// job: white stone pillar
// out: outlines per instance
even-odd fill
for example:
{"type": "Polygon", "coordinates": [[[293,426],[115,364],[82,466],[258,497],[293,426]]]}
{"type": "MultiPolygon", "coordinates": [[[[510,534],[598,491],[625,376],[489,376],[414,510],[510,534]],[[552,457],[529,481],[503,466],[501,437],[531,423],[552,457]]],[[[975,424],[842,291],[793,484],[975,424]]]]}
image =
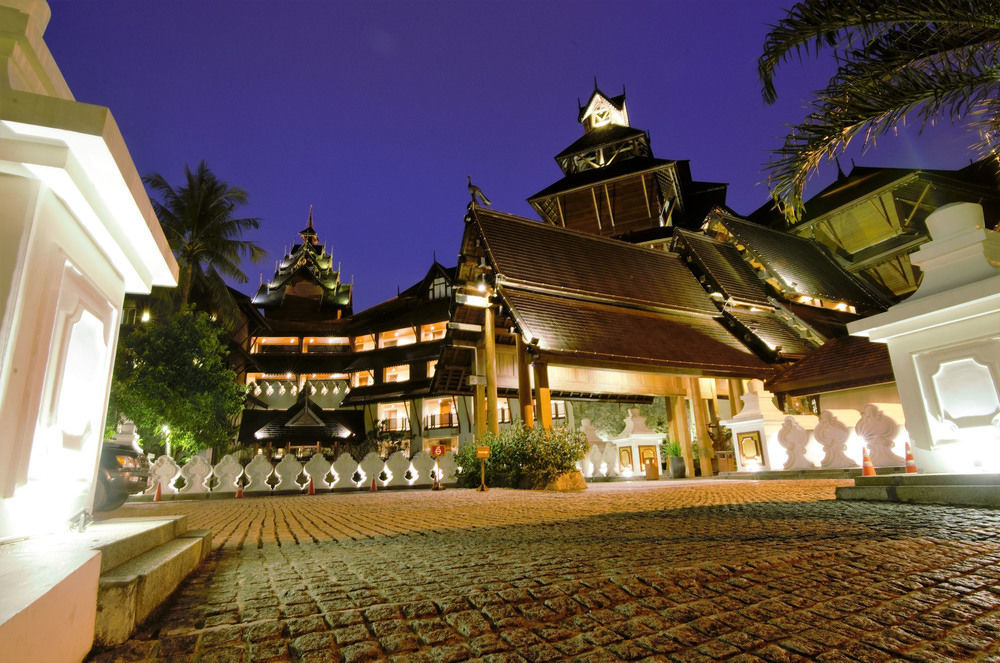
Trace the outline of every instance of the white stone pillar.
{"type": "Polygon", "coordinates": [[[1000,266],[1000,234],[985,229],[981,206],[970,203],[956,203],[939,208],[927,218],[927,226],[932,239],[911,256],[911,262],[923,271],[923,280],[917,291],[909,298],[885,312],[850,324],[849,332],[887,344],[917,467],[926,472],[1000,472],[1000,266]]]}

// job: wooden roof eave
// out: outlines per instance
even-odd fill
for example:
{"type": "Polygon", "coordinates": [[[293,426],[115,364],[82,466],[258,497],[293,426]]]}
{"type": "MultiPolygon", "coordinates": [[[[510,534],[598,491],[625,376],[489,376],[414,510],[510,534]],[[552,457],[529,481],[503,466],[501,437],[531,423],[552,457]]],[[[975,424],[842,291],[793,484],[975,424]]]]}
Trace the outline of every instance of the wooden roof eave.
{"type": "Polygon", "coordinates": [[[496,294],[501,295],[504,286],[537,293],[568,298],[575,300],[614,306],[655,313],[681,313],[706,318],[716,318],[719,311],[678,306],[659,306],[654,302],[639,299],[606,297],[581,291],[554,286],[544,285],[509,278],[501,274],[496,274],[496,294]]]}
{"type": "Polygon", "coordinates": [[[527,199],[528,203],[533,205],[535,201],[543,201],[566,195],[573,192],[590,189],[598,185],[606,185],[647,174],[670,170],[675,168],[676,160],[672,160],[665,163],[660,164],[643,169],[633,171],[611,178],[568,188],[543,196],[533,196],[527,199]]]}
{"type": "Polygon", "coordinates": [[[542,349],[530,345],[531,337],[530,331],[524,321],[516,314],[515,310],[503,297],[502,293],[498,292],[507,315],[513,322],[516,329],[516,333],[527,338],[531,354],[542,360],[557,365],[574,366],[659,373],[673,375],[685,375],[727,378],[765,379],[773,373],[774,369],[752,369],[748,367],[736,367],[729,365],[717,369],[705,363],[671,362],[653,359],[619,355],[612,353],[597,354],[578,352],[562,352],[542,349]],[[650,366],[654,366],[662,370],[650,371],[650,366]]]}
{"type": "Polygon", "coordinates": [[[533,349],[533,353],[538,359],[547,363],[551,366],[582,367],[617,370],[624,370],[675,376],[708,377],[725,379],[732,378],[757,379],[767,380],[777,369],[768,367],[754,370],[749,367],[715,366],[705,363],[674,362],[644,358],[619,356],[609,353],[600,355],[580,352],[563,352],[533,349]]]}

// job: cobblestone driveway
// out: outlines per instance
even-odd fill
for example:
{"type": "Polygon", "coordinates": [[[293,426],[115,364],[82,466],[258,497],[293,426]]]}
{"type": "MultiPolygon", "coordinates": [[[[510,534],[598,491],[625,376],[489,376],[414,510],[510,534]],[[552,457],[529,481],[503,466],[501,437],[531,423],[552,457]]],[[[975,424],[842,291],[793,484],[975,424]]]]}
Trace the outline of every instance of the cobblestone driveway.
{"type": "Polygon", "coordinates": [[[334,661],[712,661],[928,661],[1000,659],[1000,510],[832,501],[835,481],[769,482],[697,481],[595,484],[579,495],[499,490],[408,491],[129,505],[112,516],[187,513],[190,527],[214,529],[216,551],[156,618],[123,647],[92,655],[91,661],[195,662],[334,661]]]}

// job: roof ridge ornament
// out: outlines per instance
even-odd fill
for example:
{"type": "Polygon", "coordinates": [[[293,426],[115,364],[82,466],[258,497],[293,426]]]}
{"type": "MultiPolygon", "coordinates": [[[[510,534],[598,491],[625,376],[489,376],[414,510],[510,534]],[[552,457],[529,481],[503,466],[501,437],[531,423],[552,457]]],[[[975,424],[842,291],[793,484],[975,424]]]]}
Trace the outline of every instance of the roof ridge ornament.
{"type": "Polygon", "coordinates": [[[480,187],[472,183],[470,174],[466,176],[468,182],[467,187],[471,197],[470,207],[474,207],[480,204],[488,206],[492,206],[492,204],[488,197],[484,194],[480,187]]]}

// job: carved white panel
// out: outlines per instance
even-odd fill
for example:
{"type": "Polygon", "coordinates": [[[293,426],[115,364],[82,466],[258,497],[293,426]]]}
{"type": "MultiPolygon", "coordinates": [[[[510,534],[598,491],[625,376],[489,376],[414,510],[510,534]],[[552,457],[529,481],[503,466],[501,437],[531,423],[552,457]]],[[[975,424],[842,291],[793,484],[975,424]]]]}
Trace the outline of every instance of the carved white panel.
{"type": "Polygon", "coordinates": [[[332,467],[333,471],[337,476],[336,487],[341,488],[347,488],[353,485],[357,488],[362,482],[361,480],[355,481],[353,477],[358,470],[358,463],[349,453],[342,453],[334,462],[332,467]]]}
{"type": "Polygon", "coordinates": [[[297,483],[297,479],[302,471],[302,465],[292,454],[286,454],[280,460],[274,471],[278,479],[278,483],[274,487],[274,491],[284,491],[301,490],[301,485],[297,483]]]}
{"type": "Polygon", "coordinates": [[[245,491],[250,492],[270,492],[271,488],[267,481],[273,472],[273,468],[269,460],[262,454],[257,454],[245,468],[244,473],[248,481],[245,491]]]}
{"type": "Polygon", "coordinates": [[[404,486],[408,485],[406,474],[410,467],[410,461],[406,454],[401,451],[396,451],[386,460],[385,467],[387,473],[390,477],[386,485],[391,486],[404,486]]]}
{"type": "Polygon", "coordinates": [[[806,458],[806,454],[810,433],[791,417],[786,417],[782,426],[777,435],[779,444],[785,449],[788,455],[783,470],[794,470],[815,469],[815,465],[806,458]]]}
{"type": "Polygon", "coordinates": [[[989,365],[983,364],[971,356],[953,361],[942,362],[937,371],[932,377],[936,397],[941,409],[941,417],[950,421],[960,428],[966,425],[989,425],[1000,412],[1000,399],[997,392],[997,380],[989,365]]]}
{"type": "Polygon", "coordinates": [[[180,471],[180,467],[170,456],[162,455],[155,460],[150,469],[150,481],[149,486],[144,494],[154,495],[158,484],[161,489],[161,494],[172,494],[178,492],[173,484],[180,471]]]}
{"type": "Polygon", "coordinates": [[[322,453],[315,453],[306,463],[304,467],[304,471],[313,481],[314,490],[327,489],[332,488],[332,484],[327,482],[326,477],[331,472],[331,464],[322,453]]]}
{"type": "Polygon", "coordinates": [[[236,492],[236,482],[243,473],[243,466],[231,455],[227,453],[214,468],[214,474],[217,480],[217,483],[212,492],[236,492]]]}
{"type": "Polygon", "coordinates": [[[378,454],[372,451],[365,456],[359,464],[360,470],[363,475],[361,486],[366,488],[371,486],[372,479],[376,480],[378,486],[384,486],[384,483],[379,479],[384,467],[384,461],[378,454]]]}
{"type": "Polygon", "coordinates": [[[900,466],[905,464],[905,459],[893,452],[892,448],[899,431],[898,423],[873,404],[865,405],[861,418],[854,427],[857,434],[864,439],[869,450],[871,460],[874,467],[887,466],[900,466]]]}
{"type": "Polygon", "coordinates": [[[601,457],[601,461],[599,466],[604,468],[604,476],[613,477],[619,476],[622,473],[619,459],[618,448],[613,444],[606,444],[603,453],[601,457]]]}
{"type": "Polygon", "coordinates": [[[861,464],[846,455],[847,443],[852,430],[827,410],[821,414],[813,435],[825,452],[820,466],[825,469],[840,469],[859,466],[861,464]]]}
{"type": "Polygon", "coordinates": [[[212,466],[202,455],[195,455],[180,469],[180,474],[186,484],[177,491],[184,494],[191,493],[206,493],[210,491],[207,482],[212,473],[212,466]]]}
{"type": "Polygon", "coordinates": [[[440,458],[438,463],[441,473],[440,481],[446,483],[453,483],[456,481],[457,465],[454,454],[450,449],[446,454],[446,455],[440,458]]]}
{"type": "Polygon", "coordinates": [[[431,473],[434,466],[434,459],[426,452],[420,451],[411,458],[411,467],[417,476],[411,485],[418,486],[428,486],[432,484],[433,480],[431,473]]]}

